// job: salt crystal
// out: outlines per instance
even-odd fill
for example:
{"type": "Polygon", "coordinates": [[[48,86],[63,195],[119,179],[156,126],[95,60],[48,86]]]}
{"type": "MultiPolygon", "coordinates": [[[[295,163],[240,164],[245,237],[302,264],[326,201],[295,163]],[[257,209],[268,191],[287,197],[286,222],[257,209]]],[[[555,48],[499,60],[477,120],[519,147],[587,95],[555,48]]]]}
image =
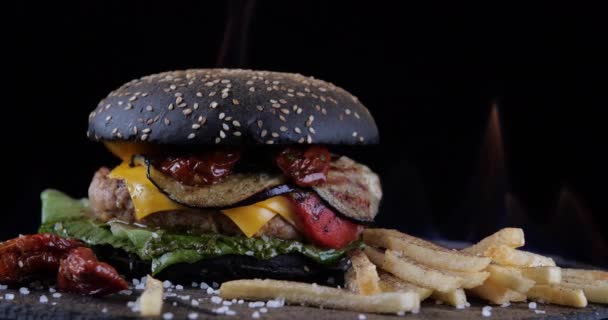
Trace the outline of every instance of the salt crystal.
{"type": "Polygon", "coordinates": [[[260,308],[259,310],[261,313],[265,313],[269,310],[267,308],[263,307],[264,308],[260,308]]]}
{"type": "Polygon", "coordinates": [[[219,288],[219,284],[217,282],[213,282],[212,285],[213,288],[215,289],[219,288]]]}
{"type": "Polygon", "coordinates": [[[138,279],[132,279],[133,286],[134,285],[136,286],[140,284],[140,280],[138,279]]]}
{"type": "Polygon", "coordinates": [[[234,304],[237,303],[237,299],[232,299],[232,301],[230,301],[234,304]]]}
{"type": "Polygon", "coordinates": [[[510,302],[506,302],[500,305],[500,306],[504,308],[507,307],[509,307],[511,305],[510,302]]]}
{"type": "Polygon", "coordinates": [[[118,293],[122,295],[126,295],[128,296],[132,294],[132,291],[130,290],[123,290],[118,293]]]}
{"type": "Polygon", "coordinates": [[[175,289],[177,290],[181,290],[180,291],[184,289],[183,286],[178,284],[179,285],[176,285],[175,289]]]}
{"type": "Polygon", "coordinates": [[[222,302],[222,298],[221,298],[218,296],[214,296],[211,298],[211,302],[212,302],[216,304],[220,304],[222,302]]]}
{"type": "Polygon", "coordinates": [[[359,320],[366,320],[367,318],[365,314],[359,314],[358,317],[359,320]]]}
{"type": "Polygon", "coordinates": [[[248,307],[251,308],[255,308],[262,307],[266,304],[265,303],[261,301],[257,301],[255,302],[249,302],[248,307]]]}
{"type": "Polygon", "coordinates": [[[168,320],[174,319],[173,318],[173,313],[169,312],[163,314],[163,319],[168,320]]]}
{"type": "Polygon", "coordinates": [[[537,307],[537,303],[535,302],[530,302],[528,305],[529,309],[536,309],[537,307]]]}
{"type": "Polygon", "coordinates": [[[482,316],[486,317],[490,317],[492,315],[491,311],[492,309],[492,307],[488,306],[484,306],[482,309],[482,316]]]}
{"type": "Polygon", "coordinates": [[[544,310],[534,310],[536,314],[544,314],[547,312],[544,310]]]}
{"type": "Polygon", "coordinates": [[[107,313],[108,309],[105,307],[100,311],[103,313],[107,313]]]}
{"type": "Polygon", "coordinates": [[[199,285],[197,282],[192,282],[191,285],[191,287],[195,288],[200,286],[199,285]]]}
{"type": "Polygon", "coordinates": [[[15,295],[11,293],[8,293],[4,295],[4,298],[7,300],[13,300],[15,297],[15,295]]]}
{"type": "Polygon", "coordinates": [[[251,317],[255,319],[261,318],[260,317],[260,313],[257,311],[256,311],[252,313],[251,317]]]}
{"type": "Polygon", "coordinates": [[[19,289],[20,294],[24,295],[28,295],[30,292],[28,288],[23,287],[19,289]]]}
{"type": "Polygon", "coordinates": [[[4,285],[0,284],[0,290],[6,290],[8,287],[8,285],[4,285]]]}
{"type": "Polygon", "coordinates": [[[139,290],[144,290],[145,288],[145,283],[140,283],[134,287],[136,288],[134,289],[139,290]]]}
{"type": "Polygon", "coordinates": [[[199,306],[199,302],[196,300],[192,300],[191,302],[192,306],[199,306]]]}
{"type": "Polygon", "coordinates": [[[46,295],[42,295],[41,297],[40,295],[39,302],[43,304],[44,304],[48,303],[48,299],[46,295]]]}
{"type": "Polygon", "coordinates": [[[227,310],[225,314],[230,316],[235,315],[236,315],[236,312],[233,310],[227,310]]]}
{"type": "Polygon", "coordinates": [[[232,302],[230,301],[223,301],[222,303],[223,305],[228,306],[232,305],[232,302]]]}
{"type": "Polygon", "coordinates": [[[243,298],[242,300],[241,298],[239,301],[238,299],[238,304],[243,304],[244,302],[243,298]]]}
{"type": "Polygon", "coordinates": [[[190,299],[190,295],[182,295],[184,296],[180,296],[178,297],[182,300],[188,300],[190,299]]]}
{"type": "Polygon", "coordinates": [[[215,313],[222,314],[229,310],[227,306],[223,306],[219,308],[213,310],[215,313]]]}
{"type": "Polygon", "coordinates": [[[207,287],[206,292],[208,294],[213,294],[214,292],[214,291],[211,287],[207,287]]]}
{"type": "Polygon", "coordinates": [[[174,301],[172,304],[175,308],[178,304],[178,303],[174,301]]]}
{"type": "Polygon", "coordinates": [[[48,291],[50,292],[48,293],[55,293],[56,291],[56,289],[52,287],[49,287],[48,291]]]}
{"type": "Polygon", "coordinates": [[[52,302],[53,307],[54,306],[57,305],[57,302],[52,302]]]}
{"type": "MultiPolygon", "coordinates": [[[[188,314],[188,319],[193,320],[197,319],[198,317],[198,313],[194,312],[192,312],[188,314]]],[[[192,287],[197,287],[195,286],[194,286],[192,287]]]]}
{"type": "Polygon", "coordinates": [[[457,306],[456,304],[456,309],[465,309],[465,305],[463,304],[458,304],[457,306]]]}
{"type": "Polygon", "coordinates": [[[54,298],[61,298],[62,294],[60,293],[53,293],[52,296],[54,298]]]}
{"type": "MultiPolygon", "coordinates": [[[[172,286],[172,283],[170,281],[166,280],[163,283],[163,287],[166,289],[172,286]]],[[[171,316],[172,318],[172,313],[171,316]]]]}
{"type": "Polygon", "coordinates": [[[203,290],[205,290],[209,288],[209,285],[207,283],[203,282],[200,283],[200,288],[203,290]]]}
{"type": "Polygon", "coordinates": [[[268,300],[266,304],[267,307],[270,308],[279,308],[284,306],[284,300],[280,299],[281,300],[268,300]]]}

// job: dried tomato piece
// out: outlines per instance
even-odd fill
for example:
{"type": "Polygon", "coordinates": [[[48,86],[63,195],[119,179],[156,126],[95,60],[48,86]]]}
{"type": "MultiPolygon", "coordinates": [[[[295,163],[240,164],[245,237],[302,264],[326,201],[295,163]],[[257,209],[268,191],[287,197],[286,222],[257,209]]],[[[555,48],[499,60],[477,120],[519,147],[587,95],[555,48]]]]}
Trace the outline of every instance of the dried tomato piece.
{"type": "Polygon", "coordinates": [[[65,239],[51,234],[36,234],[34,235],[28,235],[9,240],[0,244],[0,283],[18,283],[33,278],[40,278],[46,276],[54,276],[59,268],[60,260],[72,249],[83,245],[79,241],[65,239]]]}
{"type": "Polygon", "coordinates": [[[330,165],[331,160],[331,156],[329,152],[325,147],[319,146],[311,146],[305,149],[293,147],[287,148],[278,154],[275,160],[277,165],[285,175],[291,178],[297,185],[305,187],[319,184],[325,182],[330,165]]]}
{"type": "Polygon", "coordinates": [[[90,248],[80,247],[71,251],[66,258],[61,261],[57,278],[58,287],[60,290],[72,292],[85,295],[100,296],[115,293],[128,288],[128,284],[117,272],[113,267],[106,263],[100,262],[90,248]]]}
{"type": "Polygon", "coordinates": [[[287,195],[287,198],[295,205],[295,212],[299,219],[301,228],[306,238],[313,243],[323,247],[338,249],[345,246],[358,238],[363,229],[363,227],[337,215],[329,208],[325,206],[321,199],[314,193],[310,192],[295,192],[287,195]]]}
{"type": "Polygon", "coordinates": [[[221,181],[225,177],[229,175],[240,158],[240,152],[237,150],[214,150],[202,154],[182,156],[169,157],[160,162],[158,169],[164,173],[171,176],[175,179],[187,185],[211,185],[221,181]]]}

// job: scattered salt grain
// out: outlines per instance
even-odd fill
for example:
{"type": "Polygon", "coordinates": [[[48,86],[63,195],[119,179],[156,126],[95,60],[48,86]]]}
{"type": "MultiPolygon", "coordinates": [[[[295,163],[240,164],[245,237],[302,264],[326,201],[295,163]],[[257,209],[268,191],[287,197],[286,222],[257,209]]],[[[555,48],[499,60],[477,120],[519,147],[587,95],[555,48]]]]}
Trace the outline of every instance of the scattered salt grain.
{"type": "Polygon", "coordinates": [[[180,298],[180,299],[185,301],[186,300],[190,300],[190,295],[183,295],[178,297],[180,298]]]}
{"type": "Polygon", "coordinates": [[[223,303],[222,302],[222,298],[221,298],[218,296],[214,296],[211,298],[211,302],[217,304],[223,303]]]}
{"type": "Polygon", "coordinates": [[[237,299],[233,299],[230,301],[234,304],[237,303],[237,299]]]}
{"type": "Polygon", "coordinates": [[[144,290],[145,288],[145,283],[140,283],[134,287],[136,288],[134,289],[139,290],[144,290]]]}
{"type": "Polygon", "coordinates": [[[257,301],[255,302],[249,302],[248,307],[251,308],[257,308],[262,307],[266,304],[265,303],[261,301],[257,301]]]}
{"type": "Polygon", "coordinates": [[[54,293],[53,292],[52,297],[58,299],[56,298],[61,298],[62,294],[60,293],[54,293]]]}
{"type": "Polygon", "coordinates": [[[180,291],[184,289],[184,287],[183,286],[178,284],[179,285],[176,285],[175,289],[180,291]]]}
{"type": "Polygon", "coordinates": [[[223,301],[222,304],[226,306],[231,306],[232,304],[232,302],[230,301],[223,301]]]}
{"type": "Polygon", "coordinates": [[[0,290],[6,290],[8,287],[8,285],[4,285],[0,284],[0,290]]]}
{"type": "Polygon", "coordinates": [[[358,317],[359,320],[366,320],[367,318],[365,314],[359,314],[358,317]]]}
{"type": "Polygon", "coordinates": [[[178,303],[174,301],[172,304],[174,307],[177,307],[178,303]]]}
{"type": "Polygon", "coordinates": [[[20,294],[23,295],[28,295],[30,293],[29,289],[25,287],[21,287],[19,290],[20,294]]]}
{"type": "Polygon", "coordinates": [[[531,309],[536,309],[537,307],[537,303],[535,302],[531,302],[528,304],[528,308],[531,309]]]}
{"type": "Polygon", "coordinates": [[[260,313],[257,311],[256,311],[252,313],[251,317],[255,319],[261,318],[260,317],[260,313]]]}
{"type": "Polygon", "coordinates": [[[544,314],[547,312],[544,310],[534,310],[536,314],[544,314]]]}
{"type": "Polygon", "coordinates": [[[219,288],[219,284],[217,282],[213,282],[212,285],[213,288],[215,289],[219,288]]]}
{"type": "Polygon", "coordinates": [[[279,308],[284,306],[284,300],[280,299],[278,300],[268,300],[266,304],[267,307],[270,308],[279,308]]]}
{"type": "Polygon", "coordinates": [[[169,320],[173,319],[173,315],[174,317],[173,313],[169,312],[163,314],[163,319],[165,320],[169,320]]]}
{"type": "Polygon", "coordinates": [[[119,294],[129,296],[133,293],[131,290],[123,290],[119,292],[119,294]]]}
{"type": "Polygon", "coordinates": [[[11,293],[8,293],[4,295],[4,298],[7,300],[13,300],[15,297],[15,295],[11,293]]]}
{"type": "Polygon", "coordinates": [[[100,311],[103,313],[107,313],[108,309],[105,307],[100,311]]]}
{"type": "Polygon", "coordinates": [[[192,306],[199,306],[199,302],[196,300],[192,300],[191,303],[192,306]]]}
{"type": "Polygon", "coordinates": [[[458,304],[457,306],[456,304],[456,309],[465,309],[466,306],[463,304],[458,304]]]}
{"type": "Polygon", "coordinates": [[[199,284],[196,282],[192,282],[191,285],[191,287],[195,288],[199,287],[199,284]]]}
{"type": "Polygon", "coordinates": [[[209,285],[207,283],[203,282],[200,283],[200,288],[203,290],[205,290],[209,288],[209,285]]]}
{"type": "Polygon", "coordinates": [[[207,287],[206,292],[208,294],[213,294],[214,292],[214,291],[211,287],[207,287]]]}
{"type": "Polygon", "coordinates": [[[223,306],[213,310],[215,313],[222,314],[227,313],[225,312],[229,310],[229,308],[227,306],[223,306]]]}
{"type": "Polygon", "coordinates": [[[57,305],[57,302],[52,302],[53,307],[54,306],[57,305]]]}
{"type": "Polygon", "coordinates": [[[42,295],[41,297],[40,295],[39,302],[43,304],[44,304],[48,303],[48,299],[46,295],[42,295]]]}
{"type": "Polygon", "coordinates": [[[500,307],[505,308],[505,307],[509,307],[511,305],[510,302],[506,302],[502,304],[501,303],[500,307]]]}
{"type": "MultiPolygon", "coordinates": [[[[188,314],[188,319],[193,320],[197,319],[198,317],[198,313],[194,312],[192,312],[188,314]]],[[[197,287],[195,286],[194,286],[192,287],[197,287]]]]}
{"type": "Polygon", "coordinates": [[[240,301],[239,299],[237,303],[239,304],[243,304],[244,302],[243,298],[242,300],[241,298],[240,301]]]}
{"type": "Polygon", "coordinates": [[[134,286],[136,286],[140,284],[140,280],[138,279],[132,279],[132,282],[134,286]]]}
{"type": "Polygon", "coordinates": [[[258,310],[262,313],[267,313],[268,309],[264,307],[262,308],[261,308],[258,310]]]}
{"type": "MultiPolygon", "coordinates": [[[[172,283],[170,281],[166,280],[163,283],[163,287],[166,289],[171,287],[172,285],[172,283]]],[[[171,315],[172,317],[172,314],[171,315]]]]}
{"type": "Polygon", "coordinates": [[[236,311],[232,310],[227,310],[225,314],[229,316],[231,316],[236,315],[236,311]]]}
{"type": "Polygon", "coordinates": [[[471,306],[472,305],[468,302],[466,302],[465,304],[465,308],[466,306],[467,308],[471,306]]]}
{"type": "Polygon", "coordinates": [[[486,317],[490,317],[492,315],[491,311],[492,309],[492,307],[488,306],[484,306],[482,309],[482,316],[486,317]]]}
{"type": "Polygon", "coordinates": [[[48,291],[50,292],[48,293],[55,293],[56,291],[56,289],[52,287],[49,287],[48,291]]]}

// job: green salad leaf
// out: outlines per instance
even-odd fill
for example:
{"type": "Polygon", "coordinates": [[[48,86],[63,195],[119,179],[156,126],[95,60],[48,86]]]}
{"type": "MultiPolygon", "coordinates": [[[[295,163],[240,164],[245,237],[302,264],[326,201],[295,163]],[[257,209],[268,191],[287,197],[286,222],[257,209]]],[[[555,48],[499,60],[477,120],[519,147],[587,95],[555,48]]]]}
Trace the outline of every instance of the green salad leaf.
{"type": "Polygon", "coordinates": [[[46,210],[46,219],[38,232],[45,233],[52,233],[68,238],[78,239],[90,245],[109,245],[137,255],[143,260],[152,261],[152,273],[156,274],[171,265],[179,263],[193,263],[207,258],[231,254],[246,255],[261,259],[269,259],[282,254],[299,253],[321,264],[332,264],[337,261],[350,249],[361,246],[361,242],[355,242],[347,247],[338,250],[320,248],[297,241],[266,238],[249,238],[242,236],[228,236],[217,234],[205,234],[199,235],[180,233],[171,233],[116,221],[111,221],[107,223],[97,223],[91,220],[86,213],[88,209],[85,201],[73,199],[57,191],[43,191],[43,211],[46,210]],[[70,214],[63,214],[56,212],[67,208],[70,214]]]}

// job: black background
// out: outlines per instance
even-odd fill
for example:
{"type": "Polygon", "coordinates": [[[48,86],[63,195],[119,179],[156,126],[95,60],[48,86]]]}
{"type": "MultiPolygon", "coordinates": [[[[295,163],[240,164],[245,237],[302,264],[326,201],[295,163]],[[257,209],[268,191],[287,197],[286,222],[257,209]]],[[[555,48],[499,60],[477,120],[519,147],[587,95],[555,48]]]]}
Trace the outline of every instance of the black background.
{"type": "MultiPolygon", "coordinates": [[[[500,109],[507,158],[509,189],[526,208],[528,237],[531,248],[587,262],[607,265],[607,216],[604,150],[607,146],[605,125],[607,61],[606,21],[601,8],[557,4],[519,7],[429,3],[424,5],[389,1],[344,2],[284,1],[194,1],[154,4],[150,1],[88,2],[67,5],[57,1],[44,4],[23,3],[7,11],[4,47],[6,65],[3,114],[3,169],[8,173],[0,231],[0,239],[36,231],[39,215],[39,191],[52,186],[79,197],[84,196],[93,173],[101,165],[113,165],[117,161],[100,145],[86,141],[87,116],[99,100],[122,83],[147,74],[174,69],[222,66],[297,72],[331,81],[358,96],[375,116],[381,132],[381,145],[360,152],[360,158],[382,176],[385,198],[377,224],[431,237],[473,241],[482,236],[475,226],[475,217],[505,214],[499,210],[469,210],[463,199],[474,199],[479,189],[469,187],[477,169],[484,128],[491,106],[495,101],[500,109]],[[557,216],[558,193],[564,186],[574,191],[587,211],[557,216]],[[557,218],[560,228],[550,228],[557,218]],[[593,227],[582,227],[581,220],[593,227]]],[[[497,223],[483,228],[496,229],[506,222],[497,223]]]]}

